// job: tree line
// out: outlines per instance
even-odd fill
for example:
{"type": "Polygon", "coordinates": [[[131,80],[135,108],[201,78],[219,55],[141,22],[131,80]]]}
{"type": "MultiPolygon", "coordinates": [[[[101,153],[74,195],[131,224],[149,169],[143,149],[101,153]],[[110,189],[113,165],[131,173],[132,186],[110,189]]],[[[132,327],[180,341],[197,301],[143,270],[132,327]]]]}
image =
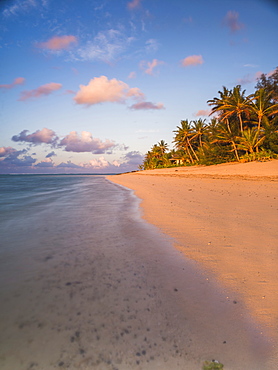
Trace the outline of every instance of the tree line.
{"type": "Polygon", "coordinates": [[[173,132],[174,136],[173,141],[174,149],[170,151],[167,143],[163,140],[153,145],[151,149],[146,153],[143,164],[138,168],[143,169],[151,169],[165,167],[202,164],[207,165],[233,161],[243,162],[257,160],[267,160],[273,158],[278,158],[278,66],[271,75],[262,74],[258,79],[255,88],[255,92],[247,96],[239,84],[230,90],[225,87],[218,92],[219,96],[207,101],[211,108],[212,119],[207,123],[205,119],[201,119],[190,121],[183,119],[173,132]]]}

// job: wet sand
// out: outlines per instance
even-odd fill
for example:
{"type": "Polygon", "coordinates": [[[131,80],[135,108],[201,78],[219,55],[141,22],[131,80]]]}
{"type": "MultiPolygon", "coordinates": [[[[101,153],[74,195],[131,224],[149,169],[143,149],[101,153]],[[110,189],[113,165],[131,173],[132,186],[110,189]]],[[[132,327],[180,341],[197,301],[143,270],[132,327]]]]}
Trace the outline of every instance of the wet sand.
{"type": "MultiPolygon", "coordinates": [[[[157,227],[172,238],[177,251],[201,268],[207,280],[215,279],[224,290],[226,308],[231,308],[232,320],[225,319],[225,311],[222,317],[218,316],[219,322],[213,327],[209,310],[202,313],[202,326],[197,325],[195,306],[190,306],[190,295],[179,297],[179,304],[183,311],[183,298],[187,303],[187,312],[188,322],[194,323],[197,336],[214,337],[215,332],[221,332],[224,327],[227,332],[233,333],[236,324],[240,325],[242,317],[248,320],[260,331],[262,338],[270,338],[272,350],[268,355],[269,362],[266,368],[271,369],[277,367],[278,319],[278,296],[277,254],[278,176],[278,160],[264,163],[257,162],[242,164],[228,164],[206,167],[178,168],[144,171],[116,176],[108,176],[109,180],[134,190],[136,194],[141,200],[143,218],[157,227]]],[[[223,356],[228,362],[226,368],[237,369],[238,349],[227,347],[223,356]],[[229,356],[234,358],[234,363],[229,360],[229,356]]],[[[240,349],[244,352],[244,345],[248,346],[256,336],[249,335],[248,330],[244,333],[238,331],[238,340],[244,342],[240,349]]],[[[209,294],[205,305],[215,306],[212,299],[213,295],[209,294]]],[[[215,345],[214,350],[222,351],[224,340],[215,345]]],[[[263,344],[258,344],[255,352],[249,352],[251,359],[263,344]]],[[[208,342],[198,347],[205,352],[208,342]]],[[[245,368],[249,368],[247,358],[243,361],[245,368]]],[[[177,276],[182,287],[184,278],[177,276]]],[[[194,278],[190,279],[194,287],[194,278]]]]}

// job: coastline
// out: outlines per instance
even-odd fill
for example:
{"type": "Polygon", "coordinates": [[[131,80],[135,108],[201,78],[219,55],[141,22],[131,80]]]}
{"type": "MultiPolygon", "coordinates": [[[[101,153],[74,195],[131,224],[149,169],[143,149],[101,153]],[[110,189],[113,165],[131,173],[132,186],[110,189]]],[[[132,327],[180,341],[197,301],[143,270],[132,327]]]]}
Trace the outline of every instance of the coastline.
{"type": "Polygon", "coordinates": [[[253,319],[261,325],[263,333],[271,338],[275,349],[278,342],[278,298],[276,293],[278,289],[277,262],[277,251],[276,247],[278,238],[276,225],[277,221],[278,199],[277,193],[278,187],[278,160],[267,162],[260,162],[224,164],[206,167],[201,166],[151,170],[111,176],[106,176],[110,181],[133,190],[141,200],[141,210],[143,219],[156,226],[165,234],[173,238],[175,248],[182,252],[187,258],[195,261],[207,273],[236,294],[237,300],[244,304],[253,319]]]}

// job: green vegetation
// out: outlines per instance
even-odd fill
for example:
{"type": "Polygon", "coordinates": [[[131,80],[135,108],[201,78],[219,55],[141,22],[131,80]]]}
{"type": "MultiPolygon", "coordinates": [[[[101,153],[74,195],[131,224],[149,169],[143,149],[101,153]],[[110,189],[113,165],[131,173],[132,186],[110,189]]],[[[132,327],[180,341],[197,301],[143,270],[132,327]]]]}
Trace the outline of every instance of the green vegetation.
{"type": "Polygon", "coordinates": [[[270,76],[263,75],[258,79],[255,92],[247,96],[239,84],[230,91],[225,87],[219,92],[219,96],[207,101],[212,108],[210,113],[217,115],[208,124],[205,120],[199,119],[194,121],[182,120],[179,126],[174,131],[174,150],[169,151],[167,143],[162,140],[151,148],[146,155],[140,169],[151,169],[176,166],[184,166],[200,164],[207,165],[233,161],[244,162],[258,160],[263,161],[278,157],[278,66],[270,76]]]}
{"type": "Polygon", "coordinates": [[[216,361],[211,361],[213,362],[207,361],[206,360],[203,366],[203,370],[222,370],[224,369],[224,365],[216,361]]]}

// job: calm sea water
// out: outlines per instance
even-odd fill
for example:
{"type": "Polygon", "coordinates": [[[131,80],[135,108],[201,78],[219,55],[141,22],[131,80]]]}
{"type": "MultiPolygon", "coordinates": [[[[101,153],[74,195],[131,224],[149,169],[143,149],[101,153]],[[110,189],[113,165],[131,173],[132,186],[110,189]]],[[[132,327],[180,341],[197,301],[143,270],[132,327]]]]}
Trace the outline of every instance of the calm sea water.
{"type": "Polygon", "coordinates": [[[14,251],[24,253],[33,248],[42,251],[50,247],[53,241],[49,238],[69,239],[73,235],[81,235],[86,232],[86,237],[94,235],[96,231],[102,233],[102,228],[114,222],[116,214],[123,211],[128,202],[131,206],[131,198],[129,192],[119,188],[108,182],[104,176],[90,175],[52,175],[12,175],[8,176],[2,175],[0,181],[1,232],[2,236],[0,253],[12,252],[14,251]]]}
{"type": "Polygon", "coordinates": [[[0,254],[0,261],[4,261],[0,274],[2,279],[6,276],[9,281],[16,277],[17,271],[13,271],[13,278],[9,275],[12,267],[9,263],[18,265],[20,271],[24,269],[24,274],[28,273],[39,268],[35,263],[28,263],[28,271],[26,271],[23,262],[33,257],[50,259],[53,252],[57,253],[75,242],[75,248],[85,248],[94,246],[106,239],[115,226],[119,213],[123,218],[132,214],[131,210],[135,211],[136,201],[129,192],[119,188],[108,182],[104,176],[90,175],[69,175],[65,176],[35,175],[1,175],[0,180],[0,233],[1,237],[0,254]]]}

